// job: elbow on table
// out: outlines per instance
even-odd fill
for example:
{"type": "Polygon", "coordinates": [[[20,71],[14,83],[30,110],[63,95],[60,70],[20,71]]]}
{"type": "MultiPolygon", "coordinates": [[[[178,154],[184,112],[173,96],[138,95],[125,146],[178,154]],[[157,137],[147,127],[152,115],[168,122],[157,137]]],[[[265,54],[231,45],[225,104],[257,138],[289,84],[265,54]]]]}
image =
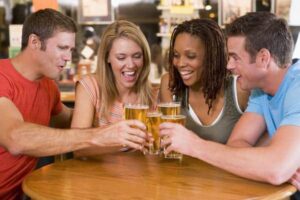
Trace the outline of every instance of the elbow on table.
{"type": "Polygon", "coordinates": [[[267,182],[273,185],[280,185],[288,181],[292,175],[290,174],[289,170],[288,170],[284,167],[274,167],[274,168],[269,170],[268,176],[267,178],[267,182]]]}

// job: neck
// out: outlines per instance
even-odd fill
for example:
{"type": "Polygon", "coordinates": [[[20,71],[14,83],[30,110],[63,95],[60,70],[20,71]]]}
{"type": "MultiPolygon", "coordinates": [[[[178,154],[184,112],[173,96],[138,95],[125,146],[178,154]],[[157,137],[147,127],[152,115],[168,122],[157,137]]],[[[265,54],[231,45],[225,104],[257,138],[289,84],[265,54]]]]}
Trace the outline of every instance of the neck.
{"type": "Polygon", "coordinates": [[[137,103],[137,97],[136,93],[126,88],[121,88],[123,89],[118,88],[120,101],[123,103],[137,103]]]}
{"type": "Polygon", "coordinates": [[[29,80],[34,81],[41,79],[42,77],[38,72],[38,67],[36,63],[35,64],[35,59],[32,53],[28,52],[28,51],[29,50],[25,49],[21,52],[15,57],[11,59],[12,64],[15,69],[24,77],[29,80]]]}
{"type": "Polygon", "coordinates": [[[267,76],[263,84],[265,86],[261,89],[268,94],[272,96],[274,96],[278,90],[288,70],[290,66],[285,67],[281,68],[277,66],[273,66],[267,76]]]}

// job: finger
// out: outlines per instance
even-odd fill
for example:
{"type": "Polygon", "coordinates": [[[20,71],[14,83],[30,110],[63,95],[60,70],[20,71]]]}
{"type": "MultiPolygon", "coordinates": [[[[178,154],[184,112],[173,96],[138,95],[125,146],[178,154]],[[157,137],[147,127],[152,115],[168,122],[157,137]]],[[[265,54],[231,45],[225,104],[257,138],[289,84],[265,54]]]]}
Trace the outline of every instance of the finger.
{"type": "Polygon", "coordinates": [[[126,120],[126,123],[131,127],[135,127],[140,129],[144,131],[146,130],[146,128],[145,124],[138,120],[126,120]]]}
{"type": "Polygon", "coordinates": [[[164,148],[164,154],[166,155],[173,151],[174,151],[172,146],[170,145],[164,148]]]}
{"type": "Polygon", "coordinates": [[[292,178],[291,178],[289,182],[297,188],[297,190],[300,190],[300,184],[296,179],[292,178]]]}
{"type": "Polygon", "coordinates": [[[171,145],[171,138],[167,137],[165,137],[161,139],[161,147],[165,147],[171,145]]]}
{"type": "Polygon", "coordinates": [[[169,129],[173,128],[176,124],[174,123],[168,122],[164,122],[160,124],[159,128],[162,129],[169,129]]]}
{"type": "Polygon", "coordinates": [[[159,133],[160,137],[170,137],[171,133],[172,135],[172,130],[174,129],[167,128],[164,128],[160,129],[159,133]]]}
{"type": "Polygon", "coordinates": [[[149,142],[153,142],[154,140],[153,136],[151,132],[147,132],[147,141],[149,142]]]}
{"type": "Polygon", "coordinates": [[[124,143],[126,146],[134,149],[141,150],[143,149],[143,145],[135,143],[129,140],[126,140],[124,143]]]}
{"type": "Polygon", "coordinates": [[[139,137],[135,135],[131,135],[129,134],[127,138],[127,140],[128,140],[135,143],[143,145],[141,144],[144,144],[146,142],[145,138],[139,137]]]}
{"type": "Polygon", "coordinates": [[[146,132],[141,130],[137,128],[130,127],[129,131],[127,132],[131,135],[134,135],[141,138],[146,139],[148,138],[146,137],[148,137],[146,132]]]}

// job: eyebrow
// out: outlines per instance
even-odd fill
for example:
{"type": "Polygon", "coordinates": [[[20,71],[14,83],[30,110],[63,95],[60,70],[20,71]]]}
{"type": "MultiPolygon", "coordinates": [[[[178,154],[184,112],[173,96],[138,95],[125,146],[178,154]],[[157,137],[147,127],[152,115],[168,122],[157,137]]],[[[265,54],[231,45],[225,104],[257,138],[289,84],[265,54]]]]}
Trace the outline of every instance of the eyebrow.
{"type": "Polygon", "coordinates": [[[228,56],[234,56],[240,58],[237,54],[232,52],[228,52],[228,56]]]}

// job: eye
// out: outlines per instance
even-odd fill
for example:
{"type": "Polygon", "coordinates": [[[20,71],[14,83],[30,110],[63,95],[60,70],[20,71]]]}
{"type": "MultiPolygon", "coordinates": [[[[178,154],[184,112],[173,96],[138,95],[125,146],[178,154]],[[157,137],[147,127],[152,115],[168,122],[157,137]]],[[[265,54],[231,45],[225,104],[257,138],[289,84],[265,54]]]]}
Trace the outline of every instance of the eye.
{"type": "Polygon", "coordinates": [[[142,53],[137,53],[133,55],[133,58],[138,59],[142,58],[143,54],[142,56],[142,53]]]}
{"type": "Polygon", "coordinates": [[[196,57],[196,55],[194,54],[188,54],[187,57],[189,59],[195,59],[196,57]]]}
{"type": "Polygon", "coordinates": [[[66,50],[70,47],[64,46],[62,46],[58,45],[58,48],[62,50],[66,50]]]}
{"type": "Polygon", "coordinates": [[[117,60],[121,60],[119,61],[125,60],[126,57],[124,56],[117,56],[117,60]]]}
{"type": "Polygon", "coordinates": [[[173,56],[175,58],[179,58],[179,54],[178,53],[174,53],[173,56]]]}

